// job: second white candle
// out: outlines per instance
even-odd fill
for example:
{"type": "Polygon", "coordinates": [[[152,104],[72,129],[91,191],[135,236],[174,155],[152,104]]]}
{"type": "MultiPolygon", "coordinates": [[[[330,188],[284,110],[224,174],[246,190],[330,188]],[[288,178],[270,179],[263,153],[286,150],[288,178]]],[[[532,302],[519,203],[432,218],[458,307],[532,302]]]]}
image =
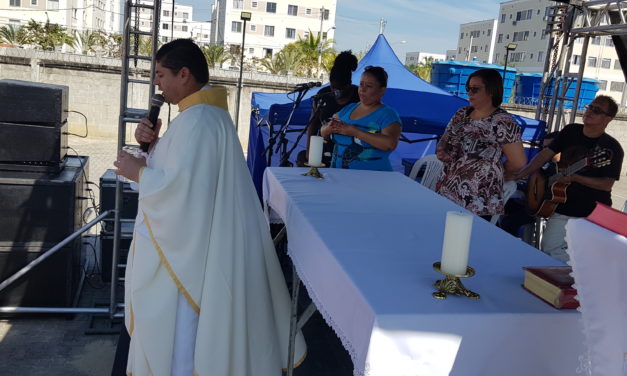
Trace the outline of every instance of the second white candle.
{"type": "Polygon", "coordinates": [[[469,247],[472,230],[472,225],[473,215],[466,213],[450,211],[447,212],[441,262],[441,269],[444,273],[461,275],[466,274],[467,265],[468,263],[469,247]]]}
{"type": "Polygon", "coordinates": [[[309,148],[308,161],[310,166],[320,166],[322,162],[323,140],[322,136],[310,136],[309,148]]]}

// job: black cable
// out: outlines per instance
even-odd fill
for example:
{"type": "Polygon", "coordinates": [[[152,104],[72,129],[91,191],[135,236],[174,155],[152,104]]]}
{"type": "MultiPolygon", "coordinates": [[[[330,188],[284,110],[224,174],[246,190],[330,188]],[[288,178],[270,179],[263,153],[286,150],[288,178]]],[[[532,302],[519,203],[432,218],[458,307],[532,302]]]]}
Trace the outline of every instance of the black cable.
{"type": "Polygon", "coordinates": [[[66,132],[66,134],[79,137],[82,138],[87,138],[88,134],[88,121],[86,115],[78,111],[72,110],[66,110],[66,112],[71,113],[75,113],[79,114],[84,117],[85,123],[85,135],[80,135],[68,132],[66,132]]]}
{"type": "MultiPolygon", "coordinates": [[[[75,154],[81,166],[81,168],[85,183],[86,182],[88,182],[88,178],[85,171],[85,167],[83,163],[82,159],[78,152],[76,150],[69,146],[66,147],[71,150],[75,153],[75,154]]],[[[92,209],[93,207],[95,211],[97,207],[95,200],[95,195],[92,191],[88,191],[88,194],[90,199],[92,203],[92,209]]]]}

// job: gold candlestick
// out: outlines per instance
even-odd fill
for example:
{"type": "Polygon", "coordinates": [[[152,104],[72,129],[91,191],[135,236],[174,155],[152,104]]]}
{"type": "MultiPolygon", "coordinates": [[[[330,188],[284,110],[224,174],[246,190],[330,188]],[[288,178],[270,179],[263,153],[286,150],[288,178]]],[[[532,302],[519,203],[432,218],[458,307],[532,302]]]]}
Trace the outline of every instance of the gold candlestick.
{"type": "Polygon", "coordinates": [[[432,293],[432,296],[437,299],[446,299],[448,295],[455,295],[459,296],[463,295],[472,299],[479,299],[480,295],[465,288],[460,279],[475,276],[475,270],[468,265],[466,269],[466,274],[461,275],[448,274],[442,271],[440,261],[433,264],[434,271],[445,275],[444,280],[437,280],[433,285],[439,290],[432,293]]]}
{"type": "Polygon", "coordinates": [[[319,165],[311,165],[307,163],[304,164],[309,167],[310,167],[310,170],[302,175],[305,176],[310,176],[314,177],[318,179],[323,179],[323,175],[319,172],[318,168],[326,167],[325,166],[324,162],[319,165]]]}

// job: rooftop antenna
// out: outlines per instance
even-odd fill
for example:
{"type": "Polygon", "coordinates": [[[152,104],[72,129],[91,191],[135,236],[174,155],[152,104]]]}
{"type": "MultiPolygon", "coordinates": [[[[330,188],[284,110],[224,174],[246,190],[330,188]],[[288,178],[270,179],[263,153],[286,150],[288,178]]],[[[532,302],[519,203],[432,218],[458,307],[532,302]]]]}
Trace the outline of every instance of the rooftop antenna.
{"type": "Polygon", "coordinates": [[[384,32],[385,27],[387,22],[382,18],[380,20],[379,34],[383,34],[384,32]]]}

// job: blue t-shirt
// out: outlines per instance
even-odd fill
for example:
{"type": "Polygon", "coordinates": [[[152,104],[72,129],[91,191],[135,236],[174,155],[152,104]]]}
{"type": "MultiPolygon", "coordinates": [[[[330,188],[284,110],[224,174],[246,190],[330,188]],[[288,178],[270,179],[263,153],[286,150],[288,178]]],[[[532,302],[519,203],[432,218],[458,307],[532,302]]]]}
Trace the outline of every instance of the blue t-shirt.
{"type": "MultiPolygon", "coordinates": [[[[390,151],[384,151],[376,148],[358,138],[339,134],[333,134],[333,139],[335,143],[331,164],[331,167],[336,168],[368,170],[393,171],[389,158],[390,151]]],[[[360,103],[352,103],[345,106],[338,114],[340,120],[348,124],[351,124],[366,132],[380,134],[382,130],[393,123],[402,123],[398,114],[393,108],[384,104],[372,113],[359,119],[351,120],[350,115],[353,111],[360,103]]]]}

